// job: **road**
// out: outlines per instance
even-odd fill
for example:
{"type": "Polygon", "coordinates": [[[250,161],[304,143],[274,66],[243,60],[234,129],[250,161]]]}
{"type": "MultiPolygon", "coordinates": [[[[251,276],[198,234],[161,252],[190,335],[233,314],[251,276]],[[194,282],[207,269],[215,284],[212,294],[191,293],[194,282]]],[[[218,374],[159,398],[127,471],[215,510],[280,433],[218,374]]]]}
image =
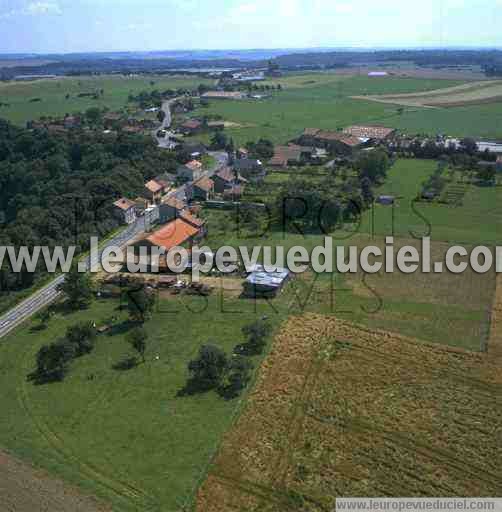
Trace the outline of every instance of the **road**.
{"type": "MultiPolygon", "coordinates": [[[[0,317],[0,338],[4,337],[15,328],[38,311],[51,303],[58,298],[61,294],[57,289],[60,284],[64,281],[64,275],[59,275],[47,285],[35,292],[28,298],[0,317]]],[[[121,247],[125,245],[145,229],[145,225],[144,218],[142,217],[112,238],[104,243],[100,248],[99,255],[92,258],[89,256],[85,261],[87,269],[93,268],[100,262],[102,252],[105,248],[113,246],[121,247]]]]}
{"type": "Polygon", "coordinates": [[[174,99],[167,100],[162,103],[161,110],[165,113],[165,117],[163,121],[152,133],[157,142],[159,147],[167,149],[172,149],[171,144],[173,144],[169,141],[169,137],[174,135],[174,133],[170,132],[169,129],[171,127],[172,121],[171,105],[183,97],[173,98],[174,99]],[[166,137],[158,137],[157,134],[159,130],[166,130],[166,137]]]}

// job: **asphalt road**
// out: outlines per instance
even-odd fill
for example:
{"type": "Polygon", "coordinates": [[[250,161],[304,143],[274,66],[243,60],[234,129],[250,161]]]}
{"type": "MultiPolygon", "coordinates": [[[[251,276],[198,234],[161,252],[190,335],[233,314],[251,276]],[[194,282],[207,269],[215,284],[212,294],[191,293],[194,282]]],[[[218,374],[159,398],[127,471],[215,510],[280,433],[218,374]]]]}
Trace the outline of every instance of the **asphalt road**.
{"type": "MultiPolygon", "coordinates": [[[[58,298],[61,294],[57,289],[60,284],[64,281],[64,275],[59,275],[47,285],[35,292],[28,298],[0,317],[0,338],[5,336],[16,327],[44,307],[48,305],[58,298]]],[[[109,240],[100,247],[99,255],[94,255],[91,261],[90,255],[85,261],[87,269],[93,268],[100,262],[102,252],[105,248],[113,246],[122,247],[145,229],[144,218],[139,218],[135,223],[109,240]]]]}

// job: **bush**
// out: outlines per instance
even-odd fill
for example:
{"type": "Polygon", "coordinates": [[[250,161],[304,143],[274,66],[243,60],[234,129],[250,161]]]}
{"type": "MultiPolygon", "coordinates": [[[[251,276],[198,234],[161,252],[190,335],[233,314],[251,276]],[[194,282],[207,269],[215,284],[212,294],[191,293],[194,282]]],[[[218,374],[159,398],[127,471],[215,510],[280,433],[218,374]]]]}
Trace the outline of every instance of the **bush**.
{"type": "Polygon", "coordinates": [[[232,399],[237,397],[246,387],[251,379],[251,374],[253,367],[252,363],[249,360],[242,356],[234,356],[228,364],[221,383],[218,389],[219,394],[226,399],[232,399]]]}
{"type": "Polygon", "coordinates": [[[271,333],[272,328],[269,324],[263,321],[256,321],[247,325],[242,328],[242,333],[247,337],[247,341],[243,347],[248,355],[257,355],[262,353],[267,343],[267,339],[271,333]]]}
{"type": "Polygon", "coordinates": [[[69,327],[66,332],[66,338],[75,348],[76,358],[89,353],[94,349],[96,336],[96,330],[90,322],[82,322],[69,327]]]}

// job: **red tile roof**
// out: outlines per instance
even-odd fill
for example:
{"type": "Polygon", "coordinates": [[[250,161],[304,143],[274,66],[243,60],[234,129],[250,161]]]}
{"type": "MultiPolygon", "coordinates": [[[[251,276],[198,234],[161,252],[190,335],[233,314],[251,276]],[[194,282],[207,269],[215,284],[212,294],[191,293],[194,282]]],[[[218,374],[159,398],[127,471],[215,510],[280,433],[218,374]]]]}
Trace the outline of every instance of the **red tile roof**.
{"type": "Polygon", "coordinates": [[[186,208],[186,204],[182,201],[173,196],[168,198],[163,201],[163,204],[165,204],[180,211],[186,208]]]}
{"type": "Polygon", "coordinates": [[[197,129],[201,127],[202,125],[203,124],[199,121],[194,119],[191,119],[186,121],[181,125],[183,128],[192,129],[197,129]]]}
{"type": "Polygon", "coordinates": [[[337,141],[347,145],[347,146],[354,147],[360,145],[361,141],[356,137],[342,133],[333,131],[320,131],[314,136],[318,139],[328,141],[337,141]]]}
{"type": "Polygon", "coordinates": [[[192,215],[188,212],[187,211],[183,211],[179,213],[179,218],[197,228],[201,228],[205,223],[203,220],[192,215]]]}
{"type": "Polygon", "coordinates": [[[134,202],[126,198],[121,198],[113,203],[116,207],[124,211],[126,211],[135,206],[134,202]]]}
{"type": "Polygon", "coordinates": [[[205,176],[198,180],[193,183],[193,186],[205,191],[208,192],[213,188],[214,184],[213,180],[205,176]]]}
{"type": "Polygon", "coordinates": [[[163,185],[154,180],[151,180],[145,184],[145,188],[149,190],[149,191],[153,193],[157,193],[161,191],[163,189],[163,185]]]}
{"type": "Polygon", "coordinates": [[[196,160],[193,160],[189,162],[184,166],[194,171],[197,171],[202,169],[202,163],[196,160]]]}
{"type": "Polygon", "coordinates": [[[180,218],[179,218],[169,223],[146,238],[151,244],[161,247],[167,250],[169,250],[184,243],[199,233],[199,229],[180,218]]]}

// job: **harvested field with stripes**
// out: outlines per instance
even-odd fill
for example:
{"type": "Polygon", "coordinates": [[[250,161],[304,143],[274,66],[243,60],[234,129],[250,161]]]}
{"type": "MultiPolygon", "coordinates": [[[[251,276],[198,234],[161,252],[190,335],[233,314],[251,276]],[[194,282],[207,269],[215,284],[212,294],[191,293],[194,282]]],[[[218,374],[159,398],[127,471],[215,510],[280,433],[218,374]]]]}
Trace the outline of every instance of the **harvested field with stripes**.
{"type": "Polygon", "coordinates": [[[206,481],[199,490],[197,510],[207,512],[267,511],[332,511],[336,496],[489,496],[502,493],[502,366],[489,355],[432,345],[382,331],[373,331],[330,317],[308,315],[289,319],[276,339],[272,352],[263,364],[256,386],[241,417],[226,436],[206,481]]]}
{"type": "Polygon", "coordinates": [[[463,85],[424,92],[400,94],[382,95],[353,96],[354,99],[359,99],[404,106],[413,107],[427,107],[431,108],[450,107],[474,105],[489,103],[502,102],[502,81],[498,80],[493,80],[468,83],[463,85]]]}

